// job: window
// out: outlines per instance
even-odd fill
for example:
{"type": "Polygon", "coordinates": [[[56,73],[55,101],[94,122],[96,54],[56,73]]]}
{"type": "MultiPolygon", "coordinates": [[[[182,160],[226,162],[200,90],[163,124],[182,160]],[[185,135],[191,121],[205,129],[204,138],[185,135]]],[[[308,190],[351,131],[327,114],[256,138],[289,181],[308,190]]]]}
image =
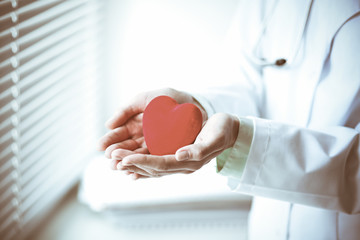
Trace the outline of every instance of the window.
{"type": "Polygon", "coordinates": [[[98,136],[96,126],[102,125],[97,114],[99,95],[101,84],[99,80],[102,69],[101,34],[101,10],[103,6],[100,0],[54,1],[14,0],[0,1],[0,193],[0,239],[22,239],[40,224],[46,214],[75,182],[90,156],[94,154],[94,144],[98,136]]]}

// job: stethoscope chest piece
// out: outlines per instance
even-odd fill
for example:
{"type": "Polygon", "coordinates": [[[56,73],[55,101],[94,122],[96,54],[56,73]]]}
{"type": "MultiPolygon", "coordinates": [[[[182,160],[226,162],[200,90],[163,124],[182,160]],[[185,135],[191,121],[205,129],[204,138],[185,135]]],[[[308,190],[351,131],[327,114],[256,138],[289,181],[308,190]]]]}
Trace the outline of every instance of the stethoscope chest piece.
{"type": "Polygon", "coordinates": [[[283,58],[279,58],[281,59],[277,59],[275,62],[275,65],[281,67],[279,66],[284,66],[287,62],[287,60],[283,58]]]}

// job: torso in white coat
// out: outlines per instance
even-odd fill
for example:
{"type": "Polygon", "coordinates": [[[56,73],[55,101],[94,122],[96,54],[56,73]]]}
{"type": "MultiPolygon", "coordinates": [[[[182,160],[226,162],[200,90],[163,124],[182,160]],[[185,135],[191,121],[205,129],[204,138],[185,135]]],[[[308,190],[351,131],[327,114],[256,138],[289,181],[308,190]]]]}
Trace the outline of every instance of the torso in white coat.
{"type": "Polygon", "coordinates": [[[252,145],[243,175],[241,179],[230,179],[230,185],[234,190],[255,196],[249,222],[249,239],[360,239],[360,149],[359,145],[360,99],[360,13],[360,0],[314,0],[308,17],[310,1],[285,0],[273,1],[245,1],[240,4],[237,32],[229,45],[237,55],[231,60],[242,67],[243,71],[239,83],[227,88],[214,90],[204,94],[216,112],[227,112],[242,116],[254,116],[255,131],[252,145]],[[260,55],[271,62],[279,58],[288,58],[288,65],[280,67],[272,66],[260,67],[252,62],[252,50],[258,44],[260,55]],[[267,14],[275,3],[276,7],[272,14],[267,14]],[[263,23],[264,16],[268,16],[269,23],[263,23]],[[266,32],[260,34],[265,25],[266,32]],[[304,35],[302,30],[306,20],[304,35]],[[301,42],[297,42],[301,33],[301,42]],[[246,57],[239,57],[242,53],[246,57]]]}

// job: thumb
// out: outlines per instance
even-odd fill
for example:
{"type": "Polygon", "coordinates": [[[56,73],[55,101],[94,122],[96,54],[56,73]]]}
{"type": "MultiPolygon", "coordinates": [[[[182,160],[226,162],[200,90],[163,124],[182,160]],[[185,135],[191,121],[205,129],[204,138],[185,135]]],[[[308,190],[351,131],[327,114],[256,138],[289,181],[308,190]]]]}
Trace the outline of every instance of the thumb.
{"type": "Polygon", "coordinates": [[[181,161],[192,160],[198,161],[202,160],[212,153],[212,151],[211,147],[208,146],[203,143],[196,143],[198,144],[194,144],[183,147],[177,150],[176,154],[175,152],[175,157],[177,161],[181,161]]]}

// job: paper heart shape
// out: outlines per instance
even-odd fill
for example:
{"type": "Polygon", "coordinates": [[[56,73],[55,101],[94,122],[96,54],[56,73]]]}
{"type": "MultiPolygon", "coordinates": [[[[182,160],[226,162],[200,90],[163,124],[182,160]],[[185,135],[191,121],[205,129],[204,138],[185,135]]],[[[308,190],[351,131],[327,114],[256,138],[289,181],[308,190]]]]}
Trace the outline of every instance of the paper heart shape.
{"type": "Polygon", "coordinates": [[[200,110],[196,105],[189,103],[179,104],[172,98],[168,96],[160,96],[153,99],[147,106],[144,111],[143,118],[143,133],[147,147],[150,153],[154,155],[161,155],[174,154],[179,148],[193,143],[200,131],[202,126],[202,114],[200,110]]]}

